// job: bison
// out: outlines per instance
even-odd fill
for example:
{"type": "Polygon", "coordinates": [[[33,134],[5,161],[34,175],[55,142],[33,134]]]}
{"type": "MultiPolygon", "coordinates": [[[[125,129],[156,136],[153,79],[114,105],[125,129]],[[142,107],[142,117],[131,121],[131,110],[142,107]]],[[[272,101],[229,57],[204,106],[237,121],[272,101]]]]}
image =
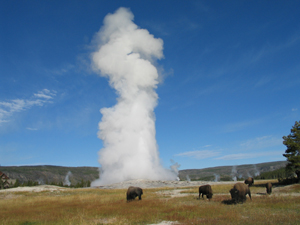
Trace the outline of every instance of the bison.
{"type": "Polygon", "coordinates": [[[246,184],[242,183],[236,183],[230,191],[231,196],[233,201],[237,203],[239,202],[243,202],[242,203],[246,200],[246,195],[248,194],[251,200],[251,193],[249,188],[246,184]]]}
{"type": "Polygon", "coordinates": [[[127,197],[127,201],[134,200],[138,195],[140,201],[142,199],[141,196],[143,194],[143,190],[141,188],[137,187],[130,186],[127,191],[126,195],[127,197]]]}
{"type": "Polygon", "coordinates": [[[204,198],[203,195],[206,195],[207,199],[211,200],[210,199],[212,198],[213,192],[212,194],[212,189],[210,185],[202,185],[204,186],[200,186],[199,189],[199,198],[200,200],[200,196],[202,193],[202,198],[204,198]]]}
{"type": "Polygon", "coordinates": [[[244,182],[244,183],[250,185],[248,186],[252,186],[253,182],[254,184],[254,179],[252,177],[248,177],[244,182]]]}
{"type": "Polygon", "coordinates": [[[272,192],[272,184],[270,182],[266,184],[266,190],[267,194],[271,194],[272,192]]]}

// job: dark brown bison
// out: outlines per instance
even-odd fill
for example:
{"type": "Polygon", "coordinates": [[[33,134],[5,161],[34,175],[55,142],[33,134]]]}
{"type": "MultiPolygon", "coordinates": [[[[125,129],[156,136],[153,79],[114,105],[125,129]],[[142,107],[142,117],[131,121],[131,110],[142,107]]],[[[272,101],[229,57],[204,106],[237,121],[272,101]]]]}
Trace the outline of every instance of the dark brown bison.
{"type": "Polygon", "coordinates": [[[272,192],[272,184],[270,182],[266,184],[266,190],[267,194],[271,194],[272,192]]]}
{"type": "Polygon", "coordinates": [[[199,189],[199,198],[200,200],[200,196],[202,193],[202,198],[204,198],[203,195],[206,195],[207,199],[211,200],[210,199],[212,198],[213,192],[212,194],[212,189],[210,185],[202,185],[204,186],[200,186],[199,189]]]}
{"type": "Polygon", "coordinates": [[[244,182],[244,183],[250,185],[248,186],[252,186],[253,182],[254,184],[254,179],[252,177],[248,177],[244,182]]]}
{"type": "Polygon", "coordinates": [[[242,183],[236,183],[230,191],[231,196],[233,201],[237,203],[240,202],[244,202],[246,199],[246,195],[248,194],[251,200],[251,193],[249,188],[246,184],[242,183]]]}
{"type": "Polygon", "coordinates": [[[139,199],[140,201],[141,199],[141,195],[143,194],[143,190],[141,188],[137,187],[130,186],[127,191],[127,201],[134,200],[138,195],[139,199]]]}

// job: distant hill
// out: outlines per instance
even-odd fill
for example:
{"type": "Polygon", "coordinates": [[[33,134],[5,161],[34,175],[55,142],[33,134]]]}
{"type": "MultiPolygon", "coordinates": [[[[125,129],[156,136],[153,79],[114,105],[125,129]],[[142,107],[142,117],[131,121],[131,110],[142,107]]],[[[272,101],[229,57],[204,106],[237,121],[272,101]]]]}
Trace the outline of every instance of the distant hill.
{"type": "Polygon", "coordinates": [[[285,167],[288,161],[278,161],[274,162],[269,162],[257,164],[247,164],[235,166],[224,166],[214,167],[202,169],[195,169],[179,170],[179,177],[181,180],[185,180],[189,179],[193,180],[220,181],[228,181],[233,180],[244,179],[249,177],[254,177],[259,175],[264,172],[273,171],[285,167]]]}
{"type": "Polygon", "coordinates": [[[38,182],[41,184],[50,184],[53,182],[57,183],[64,182],[67,177],[67,181],[75,185],[83,180],[86,181],[92,181],[99,178],[99,168],[95,167],[67,167],[57,166],[46,165],[42,166],[7,166],[9,167],[0,166],[0,171],[6,174],[9,178],[14,180],[18,179],[21,183],[26,182],[29,180],[38,182]]]}
{"type": "MultiPolygon", "coordinates": [[[[92,181],[99,178],[99,168],[95,167],[68,167],[45,165],[43,166],[0,166],[0,171],[6,174],[9,178],[14,180],[18,179],[21,183],[29,180],[38,182],[41,184],[47,184],[63,182],[66,180],[75,185],[83,180],[84,181],[92,181]]],[[[226,181],[236,179],[243,179],[251,176],[253,177],[263,172],[267,172],[276,170],[286,166],[287,161],[279,161],[275,162],[271,162],[256,164],[252,164],[233,166],[224,166],[201,169],[197,169],[179,170],[179,179],[184,180],[190,179],[193,180],[201,180],[212,181],[216,180],[221,181],[226,181]]]]}

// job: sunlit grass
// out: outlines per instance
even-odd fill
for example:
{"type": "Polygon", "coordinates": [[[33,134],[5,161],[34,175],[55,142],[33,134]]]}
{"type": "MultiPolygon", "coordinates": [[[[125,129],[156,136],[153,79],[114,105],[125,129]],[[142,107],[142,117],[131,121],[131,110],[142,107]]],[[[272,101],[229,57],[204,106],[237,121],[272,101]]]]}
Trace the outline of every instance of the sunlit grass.
{"type": "MultiPolygon", "coordinates": [[[[233,185],[224,184],[220,185],[212,185],[214,194],[213,198],[209,201],[205,199],[198,199],[198,187],[174,188],[162,188],[144,189],[144,193],[141,201],[136,200],[126,203],[126,189],[109,190],[97,189],[76,189],[64,191],[44,192],[33,193],[29,192],[17,193],[0,193],[0,224],[93,224],[149,224],[158,223],[162,221],[176,221],[182,224],[292,224],[297,224],[300,219],[300,196],[292,193],[299,193],[300,185],[287,186],[285,189],[291,194],[282,196],[276,195],[256,195],[252,196],[252,201],[248,199],[244,204],[228,205],[223,204],[222,201],[230,199],[229,190],[233,185]],[[163,195],[162,193],[172,193],[173,190],[180,190],[183,196],[177,195],[172,197],[167,194],[163,195]]],[[[252,193],[256,193],[255,189],[260,187],[251,187],[252,193]]]]}

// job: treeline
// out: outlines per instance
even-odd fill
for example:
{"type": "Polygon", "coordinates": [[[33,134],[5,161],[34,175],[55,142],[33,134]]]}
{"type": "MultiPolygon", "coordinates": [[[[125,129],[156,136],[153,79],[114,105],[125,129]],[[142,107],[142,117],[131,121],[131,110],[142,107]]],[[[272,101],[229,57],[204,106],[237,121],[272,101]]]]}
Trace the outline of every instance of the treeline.
{"type": "Polygon", "coordinates": [[[295,176],[294,172],[285,169],[287,168],[284,167],[273,171],[265,172],[262,173],[258,176],[254,177],[254,179],[280,179],[278,180],[289,178],[293,178],[295,176]]]}
{"type": "MultiPolygon", "coordinates": [[[[262,172],[260,175],[253,177],[256,181],[257,180],[263,179],[261,180],[268,179],[277,179],[281,182],[283,180],[289,179],[293,179],[295,177],[295,173],[292,171],[287,170],[286,167],[282,167],[282,168],[274,170],[275,171],[262,172]]],[[[220,181],[232,181],[232,177],[231,176],[227,176],[223,175],[219,177],[218,176],[218,180],[215,176],[209,176],[198,178],[197,179],[192,176],[189,177],[191,177],[191,181],[211,181],[215,180],[220,181]]],[[[243,181],[246,179],[242,177],[243,178],[237,178],[237,181],[243,181]]]]}
{"type": "Polygon", "coordinates": [[[279,184],[284,185],[292,184],[300,182],[300,178],[299,180],[295,175],[294,171],[288,170],[290,169],[282,168],[280,169],[268,172],[265,172],[261,174],[262,175],[256,177],[255,179],[278,179],[279,184]]]}
{"type": "MultiPolygon", "coordinates": [[[[81,181],[76,183],[75,185],[71,183],[70,185],[64,185],[62,181],[58,182],[53,181],[49,183],[47,182],[44,184],[48,185],[52,185],[64,187],[77,188],[90,187],[91,185],[91,181],[85,181],[82,179],[81,181]]],[[[37,181],[35,181],[29,180],[25,182],[20,182],[17,178],[14,184],[10,183],[10,187],[28,187],[42,185],[37,181]]]]}

